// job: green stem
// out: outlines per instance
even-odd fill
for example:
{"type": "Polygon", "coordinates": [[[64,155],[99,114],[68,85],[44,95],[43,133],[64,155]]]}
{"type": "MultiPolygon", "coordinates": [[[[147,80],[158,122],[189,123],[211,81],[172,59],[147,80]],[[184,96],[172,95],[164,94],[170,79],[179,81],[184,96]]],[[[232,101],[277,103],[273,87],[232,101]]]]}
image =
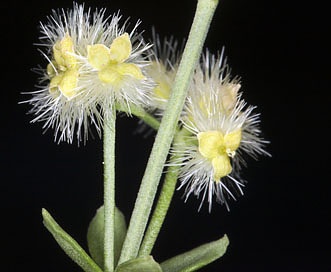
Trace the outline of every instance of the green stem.
{"type": "MultiPolygon", "coordinates": [[[[172,199],[175,190],[178,177],[181,167],[180,163],[182,162],[181,158],[182,158],[181,154],[177,152],[170,157],[170,162],[176,163],[168,167],[164,182],[162,187],[158,201],[150,221],[139,252],[138,256],[145,256],[150,255],[151,252],[156,240],[164,221],[172,199]]],[[[188,131],[183,129],[176,135],[174,140],[174,144],[185,141],[185,136],[190,134],[188,131]]]]}
{"type": "MultiPolygon", "coordinates": [[[[179,164],[175,166],[171,166],[168,168],[159,198],[148,227],[138,255],[141,256],[146,256],[150,254],[154,245],[163,223],[168,210],[175,190],[180,167],[179,164]]],[[[171,159],[175,159],[172,156],[171,159]]]]}
{"type": "Polygon", "coordinates": [[[155,117],[144,110],[143,108],[135,106],[136,105],[130,105],[130,109],[127,108],[129,107],[124,107],[120,104],[119,103],[115,105],[118,111],[124,112],[130,115],[132,114],[142,120],[153,129],[158,130],[160,123],[155,117]]]}
{"type": "Polygon", "coordinates": [[[201,53],[204,42],[215,10],[219,0],[198,0],[197,8],[192,26],[179,68],[175,79],[170,98],[161,123],[152,149],[136,200],[135,206],[132,214],[126,238],[124,242],[119,263],[121,263],[137,257],[137,256],[153,203],[159,182],[172,140],[176,130],[178,120],[183,107],[187,92],[188,86],[201,53]]]}
{"type": "Polygon", "coordinates": [[[104,229],[105,227],[104,236],[104,272],[114,272],[114,229],[115,207],[115,135],[116,111],[114,108],[113,111],[107,119],[105,116],[104,125],[104,168],[104,229]]]}

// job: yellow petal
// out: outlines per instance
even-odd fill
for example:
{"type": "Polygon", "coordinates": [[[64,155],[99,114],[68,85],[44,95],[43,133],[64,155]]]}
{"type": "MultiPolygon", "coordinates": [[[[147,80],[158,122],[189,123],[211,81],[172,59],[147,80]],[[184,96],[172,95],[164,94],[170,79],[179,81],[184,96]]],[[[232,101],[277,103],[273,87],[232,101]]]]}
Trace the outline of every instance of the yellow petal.
{"type": "Polygon", "coordinates": [[[126,75],[131,76],[137,79],[141,80],[145,78],[145,77],[142,73],[140,68],[136,65],[131,63],[122,63],[115,66],[114,64],[114,68],[122,75],[126,75]]]}
{"type": "Polygon", "coordinates": [[[173,81],[172,77],[173,71],[168,71],[165,66],[161,62],[153,61],[146,67],[146,73],[153,79],[156,84],[156,86],[154,89],[154,95],[157,99],[168,100],[170,96],[171,86],[172,81],[173,81]]]}
{"type": "Polygon", "coordinates": [[[212,164],[214,172],[214,177],[215,181],[219,181],[221,178],[226,176],[231,173],[232,169],[232,168],[229,157],[225,154],[222,154],[216,157],[212,160],[212,164]]]}
{"type": "Polygon", "coordinates": [[[53,53],[55,61],[58,65],[59,66],[65,67],[63,66],[65,66],[65,62],[62,55],[60,41],[58,41],[54,44],[53,49],[53,53]]]}
{"type": "Polygon", "coordinates": [[[78,71],[73,69],[65,72],[61,81],[58,86],[63,95],[69,99],[71,99],[75,94],[76,96],[77,91],[76,89],[78,81],[78,71]]]}
{"type": "Polygon", "coordinates": [[[224,141],[225,147],[228,153],[237,150],[240,144],[242,136],[242,132],[241,129],[239,129],[237,130],[225,135],[224,137],[224,141]]]}
{"type": "Polygon", "coordinates": [[[58,87],[63,78],[64,73],[59,73],[59,74],[54,76],[51,80],[49,86],[49,90],[50,94],[56,94],[57,90],[58,92],[58,87]]]}
{"type": "Polygon", "coordinates": [[[75,68],[77,63],[76,58],[73,54],[74,52],[74,44],[72,38],[67,34],[65,34],[64,38],[61,40],[56,42],[54,46],[53,45],[53,50],[54,58],[60,69],[65,70],[66,68],[70,69],[75,68]]]}
{"type": "Polygon", "coordinates": [[[102,44],[94,44],[96,45],[87,46],[87,55],[88,61],[92,66],[94,68],[98,70],[101,70],[105,68],[109,63],[110,59],[110,55],[109,48],[102,44]]]}
{"type": "Polygon", "coordinates": [[[156,98],[167,100],[169,99],[170,95],[171,88],[169,84],[168,84],[164,81],[159,81],[161,82],[157,82],[156,81],[157,85],[154,89],[154,94],[156,98]]]}
{"type": "Polygon", "coordinates": [[[199,144],[199,151],[201,155],[208,159],[212,159],[216,157],[221,153],[223,153],[222,149],[224,148],[224,137],[221,131],[208,131],[206,132],[201,132],[197,135],[199,144]]]}
{"type": "Polygon", "coordinates": [[[121,63],[128,59],[131,53],[132,49],[132,47],[130,39],[128,33],[125,33],[120,36],[114,39],[114,40],[110,46],[110,59],[112,63],[121,63]]]}
{"type": "Polygon", "coordinates": [[[114,69],[113,65],[109,65],[104,69],[100,70],[98,74],[99,78],[102,82],[111,84],[115,86],[118,86],[122,80],[123,79],[123,75],[122,75],[115,69],[114,69]]]}

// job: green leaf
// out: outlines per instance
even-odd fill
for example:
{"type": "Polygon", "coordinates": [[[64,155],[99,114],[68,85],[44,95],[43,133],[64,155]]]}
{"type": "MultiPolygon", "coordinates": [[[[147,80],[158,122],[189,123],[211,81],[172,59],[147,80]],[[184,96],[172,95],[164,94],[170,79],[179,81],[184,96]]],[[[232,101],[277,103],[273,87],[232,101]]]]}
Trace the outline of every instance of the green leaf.
{"type": "MultiPolygon", "coordinates": [[[[104,210],[104,206],[102,206],[97,210],[96,214],[91,221],[88,229],[87,236],[87,240],[89,251],[92,257],[101,268],[105,267],[104,266],[104,210]]],[[[124,215],[119,209],[115,207],[115,215],[114,246],[115,251],[114,253],[115,267],[117,264],[125,237],[127,228],[124,215]]]]}
{"type": "Polygon", "coordinates": [[[70,258],[81,267],[84,271],[89,272],[102,272],[99,266],[95,263],[78,243],[67,233],[60,227],[44,207],[42,210],[43,223],[48,230],[53,236],[59,245],[70,258]]]}
{"type": "Polygon", "coordinates": [[[119,265],[115,271],[116,272],[162,272],[162,270],[159,264],[154,260],[152,256],[145,256],[130,260],[119,265]]]}
{"type": "Polygon", "coordinates": [[[229,243],[229,241],[226,235],[220,239],[200,246],[192,250],[174,257],[165,261],[160,264],[163,272],[186,272],[195,271],[204,266],[214,261],[222,256],[225,252],[229,243]]]}

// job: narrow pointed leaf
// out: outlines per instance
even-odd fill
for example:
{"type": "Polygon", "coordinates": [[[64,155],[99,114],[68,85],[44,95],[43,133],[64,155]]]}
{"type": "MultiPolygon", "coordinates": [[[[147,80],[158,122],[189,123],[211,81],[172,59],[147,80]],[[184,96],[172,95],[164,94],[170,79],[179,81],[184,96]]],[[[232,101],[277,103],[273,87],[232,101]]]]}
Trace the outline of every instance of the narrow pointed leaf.
{"type": "Polygon", "coordinates": [[[159,264],[154,260],[152,256],[144,256],[125,262],[118,266],[115,272],[162,272],[162,270],[159,264]]]}
{"type": "Polygon", "coordinates": [[[225,234],[224,237],[220,239],[200,246],[192,250],[174,257],[165,261],[160,264],[163,272],[188,272],[195,271],[204,266],[220,258],[224,254],[229,243],[229,240],[225,234]]]}
{"type": "MultiPolygon", "coordinates": [[[[87,236],[87,240],[89,251],[92,257],[97,264],[103,269],[104,263],[104,228],[104,206],[102,206],[97,210],[96,214],[91,221],[88,229],[87,236]]],[[[115,250],[114,254],[115,266],[117,264],[125,237],[127,228],[125,218],[123,214],[119,209],[115,207],[115,219],[114,250],[115,250]]]]}
{"type": "Polygon", "coordinates": [[[102,272],[99,266],[95,263],[78,243],[67,233],[59,226],[46,209],[42,209],[43,223],[48,230],[53,236],[59,245],[70,258],[76,263],[86,272],[102,272]]]}

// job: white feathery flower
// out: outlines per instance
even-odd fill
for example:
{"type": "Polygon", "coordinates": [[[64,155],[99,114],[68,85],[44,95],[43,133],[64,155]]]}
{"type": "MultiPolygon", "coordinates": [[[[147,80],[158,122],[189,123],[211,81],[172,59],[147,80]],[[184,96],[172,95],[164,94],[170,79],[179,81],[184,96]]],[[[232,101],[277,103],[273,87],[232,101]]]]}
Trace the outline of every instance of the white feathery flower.
{"type": "Polygon", "coordinates": [[[162,42],[158,34],[156,34],[153,28],[152,37],[153,37],[152,42],[153,45],[149,51],[150,52],[149,59],[151,63],[147,69],[148,75],[152,78],[155,83],[152,93],[152,98],[151,105],[155,115],[158,116],[162,115],[162,114],[165,109],[168,100],[170,96],[171,89],[173,84],[178,67],[181,53],[182,53],[182,49],[177,48],[179,47],[177,40],[173,36],[169,37],[165,37],[162,42]]]}
{"type": "Polygon", "coordinates": [[[174,161],[173,164],[180,163],[182,166],[180,174],[181,184],[179,188],[185,187],[186,200],[192,194],[202,197],[200,209],[206,197],[209,204],[209,212],[211,209],[214,195],[217,201],[229,208],[227,201],[229,197],[234,199],[237,193],[242,194],[243,181],[240,177],[241,166],[246,165],[244,158],[245,154],[256,159],[261,155],[269,155],[263,148],[267,142],[260,138],[259,119],[259,114],[252,113],[255,107],[246,105],[239,92],[240,86],[238,78],[231,79],[227,67],[223,62],[223,51],[218,59],[208,52],[203,57],[201,66],[196,69],[181,120],[184,126],[191,134],[186,140],[174,146],[173,151],[181,156],[181,161],[174,161]]]}
{"type": "Polygon", "coordinates": [[[138,22],[130,33],[126,33],[127,21],[120,26],[121,17],[118,13],[105,18],[105,9],[96,10],[92,13],[90,9],[85,10],[83,5],[74,4],[73,10],[54,10],[51,16],[47,17],[47,23],[41,25],[40,49],[42,53],[48,62],[47,68],[39,68],[35,70],[41,75],[39,86],[39,90],[31,93],[32,98],[25,102],[32,104],[32,108],[30,112],[36,116],[31,122],[44,121],[44,129],[54,128],[55,132],[55,138],[58,142],[63,141],[72,142],[75,137],[79,140],[87,138],[92,123],[100,136],[103,124],[103,119],[112,109],[115,103],[124,104],[127,108],[132,103],[141,106],[148,104],[150,91],[153,86],[148,78],[144,74],[144,69],[148,62],[143,55],[148,50],[149,46],[145,44],[140,34],[136,33],[138,22]]]}
{"type": "Polygon", "coordinates": [[[103,114],[106,115],[111,112],[110,110],[116,103],[120,104],[121,108],[126,108],[130,114],[130,103],[137,106],[150,108],[150,101],[151,91],[154,86],[152,79],[147,75],[146,68],[150,65],[146,55],[150,46],[143,41],[141,34],[136,34],[136,29],[139,24],[139,21],[130,33],[125,33],[125,27],[121,28],[122,29],[109,27],[105,29],[101,39],[97,39],[87,46],[87,53],[86,57],[82,59],[84,63],[84,67],[89,72],[81,79],[85,86],[92,91],[97,100],[103,114]]]}

